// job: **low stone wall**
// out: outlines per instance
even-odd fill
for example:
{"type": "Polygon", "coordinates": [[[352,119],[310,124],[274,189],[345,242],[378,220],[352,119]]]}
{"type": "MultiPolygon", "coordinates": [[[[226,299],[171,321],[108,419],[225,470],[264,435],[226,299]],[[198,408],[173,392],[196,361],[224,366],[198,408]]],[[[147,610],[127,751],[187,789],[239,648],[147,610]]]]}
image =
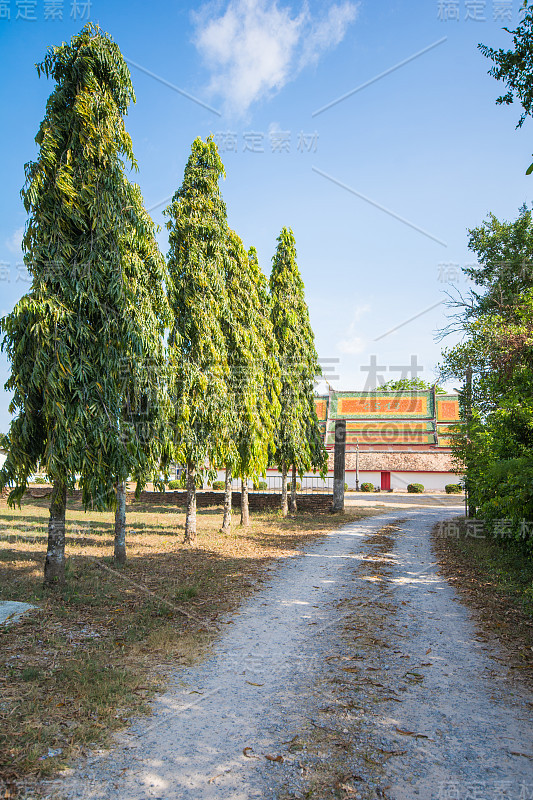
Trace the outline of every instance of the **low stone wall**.
{"type": "MultiPolygon", "coordinates": [[[[134,492],[128,492],[126,498],[128,504],[142,503],[144,504],[186,506],[186,491],[168,491],[164,492],[152,491],[143,491],[137,501],[134,492]]],[[[320,494],[297,494],[298,511],[317,512],[331,512],[332,494],[320,494]]],[[[279,493],[257,492],[249,491],[249,506],[251,511],[270,510],[276,510],[280,508],[281,497],[279,493]]],[[[223,505],[225,493],[212,491],[197,491],[197,508],[202,508],[223,505]]],[[[51,495],[52,486],[41,486],[29,488],[25,495],[34,498],[41,498],[51,495]]],[[[232,506],[240,509],[240,492],[232,492],[232,506]]],[[[75,490],[67,496],[76,501],[81,501],[82,494],[81,490],[75,490]]],[[[6,501],[9,489],[2,492],[2,501],[6,501]]]]}

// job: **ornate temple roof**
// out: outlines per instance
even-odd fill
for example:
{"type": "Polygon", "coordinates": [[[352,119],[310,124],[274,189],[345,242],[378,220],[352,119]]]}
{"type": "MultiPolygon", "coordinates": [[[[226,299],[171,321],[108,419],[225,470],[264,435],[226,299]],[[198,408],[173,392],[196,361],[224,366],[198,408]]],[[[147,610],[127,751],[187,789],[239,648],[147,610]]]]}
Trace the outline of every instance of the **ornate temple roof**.
{"type": "Polygon", "coordinates": [[[454,431],[454,425],[459,421],[459,402],[457,394],[437,394],[434,389],[397,392],[359,391],[331,391],[329,395],[316,396],[315,402],[317,413],[327,449],[334,447],[335,422],[339,419],[346,420],[346,442],[348,451],[358,446],[363,451],[395,451],[398,456],[402,450],[402,458],[407,452],[449,450],[454,431]]]}

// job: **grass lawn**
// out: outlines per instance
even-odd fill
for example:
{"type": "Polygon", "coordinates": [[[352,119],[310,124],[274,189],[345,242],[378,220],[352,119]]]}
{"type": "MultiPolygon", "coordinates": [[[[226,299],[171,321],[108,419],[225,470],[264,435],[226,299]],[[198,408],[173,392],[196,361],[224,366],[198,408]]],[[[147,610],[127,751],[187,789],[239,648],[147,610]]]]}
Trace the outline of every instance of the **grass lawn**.
{"type": "Polygon", "coordinates": [[[252,527],[242,531],[235,514],[232,534],[220,535],[222,508],[198,510],[198,544],[194,549],[183,545],[184,515],[183,508],[135,504],[128,508],[127,525],[128,563],[119,571],[112,565],[114,518],[112,513],[86,512],[71,499],[67,514],[67,585],[61,589],[44,589],[42,579],[47,536],[48,500],[26,499],[19,511],[0,504],[0,598],[35,603],[39,608],[27,614],[20,622],[0,628],[0,786],[11,792],[22,778],[39,778],[53,773],[88,744],[104,742],[112,730],[124,725],[130,715],[147,710],[149,698],[163,685],[169,670],[202,658],[215,638],[222,622],[220,615],[236,608],[240,600],[261,584],[268,564],[291,555],[302,546],[345,522],[382,512],[382,508],[349,509],[345,515],[303,514],[284,519],[277,513],[252,514],[252,527]]]}

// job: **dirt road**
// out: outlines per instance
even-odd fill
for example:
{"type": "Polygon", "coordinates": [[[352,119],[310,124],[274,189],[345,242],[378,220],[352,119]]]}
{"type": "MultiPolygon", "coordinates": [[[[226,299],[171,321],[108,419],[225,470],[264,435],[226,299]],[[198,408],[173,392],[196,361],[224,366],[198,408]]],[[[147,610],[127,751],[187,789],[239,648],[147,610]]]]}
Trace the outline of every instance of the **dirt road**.
{"type": "Polygon", "coordinates": [[[457,594],[437,573],[428,534],[435,521],[458,515],[461,507],[398,510],[339,528],[301,554],[274,565],[263,588],[223,625],[224,631],[211,656],[199,666],[178,672],[167,692],[156,700],[153,717],[134,720],[110,753],[97,753],[50,787],[49,796],[87,800],[249,800],[253,798],[390,798],[524,800],[533,796],[532,696],[509,682],[503,667],[493,660],[457,594]]]}

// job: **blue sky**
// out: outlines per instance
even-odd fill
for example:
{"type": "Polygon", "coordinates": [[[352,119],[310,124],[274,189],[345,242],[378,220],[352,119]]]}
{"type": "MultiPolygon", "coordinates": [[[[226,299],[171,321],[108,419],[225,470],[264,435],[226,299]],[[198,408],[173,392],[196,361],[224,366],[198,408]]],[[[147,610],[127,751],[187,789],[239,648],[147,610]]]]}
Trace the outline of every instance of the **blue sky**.
{"type": "MultiPolygon", "coordinates": [[[[36,157],[35,137],[52,83],[38,76],[33,65],[44,57],[47,47],[70,38],[90,18],[113,36],[130,63],[137,100],[126,119],[140,169],[136,176],[155,221],[163,226],[162,210],[180,182],[193,138],[215,134],[228,175],[222,186],[230,223],[248,246],[255,244],[267,275],[281,227],[292,226],[320,358],[337,360],[332,385],[337,389],[364,388],[367,372],[361,370],[375,354],[384,380],[401,376],[390,367],[408,365],[415,354],[421,377],[432,380],[442,345],[435,341],[435,331],[446,323],[445,293],[451,279],[462,290],[468,286],[456,271],[474,259],[467,249],[467,228],[479,225],[490,210],[500,218],[513,219],[522,203],[531,201],[533,178],[524,176],[533,148],[530,123],[515,131],[520,107],[497,107],[494,101],[504,88],[486,73],[491,64],[476,50],[479,42],[508,48],[511,38],[501,28],[519,23],[519,0],[405,0],[322,3],[261,0],[226,0],[205,4],[96,0],[89,4],[67,0],[10,0],[0,3],[0,42],[3,70],[0,93],[4,122],[0,129],[2,160],[0,235],[0,314],[6,314],[27,289],[19,243],[26,216],[18,193],[24,182],[24,163],[36,157]]],[[[8,426],[8,395],[0,393],[0,431],[8,426]]],[[[0,361],[0,383],[8,378],[8,364],[4,354],[0,361]]],[[[165,228],[158,236],[164,254],[168,250],[165,228]]]]}

